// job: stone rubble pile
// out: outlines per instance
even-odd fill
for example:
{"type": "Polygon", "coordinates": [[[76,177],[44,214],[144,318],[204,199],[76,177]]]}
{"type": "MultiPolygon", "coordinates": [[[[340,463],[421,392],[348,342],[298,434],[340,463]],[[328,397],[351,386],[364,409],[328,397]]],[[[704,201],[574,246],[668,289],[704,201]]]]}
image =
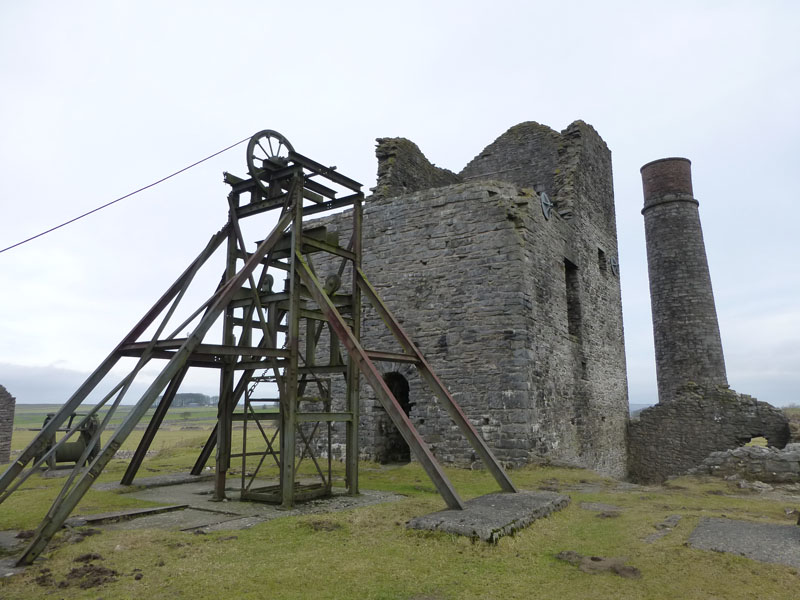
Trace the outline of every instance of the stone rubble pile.
{"type": "Polygon", "coordinates": [[[707,474],[730,479],[734,478],[771,483],[800,483],[800,443],[792,443],[781,449],[772,447],[744,446],[731,450],[712,453],[696,468],[689,471],[694,474],[707,474]]]}

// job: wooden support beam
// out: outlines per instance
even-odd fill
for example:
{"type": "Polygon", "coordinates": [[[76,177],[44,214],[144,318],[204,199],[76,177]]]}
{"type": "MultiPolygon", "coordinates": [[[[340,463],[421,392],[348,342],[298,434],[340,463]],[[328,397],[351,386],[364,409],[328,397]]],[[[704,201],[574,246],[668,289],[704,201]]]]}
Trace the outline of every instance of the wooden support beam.
{"type": "Polygon", "coordinates": [[[346,208],[355,204],[355,203],[363,201],[364,198],[363,193],[357,193],[319,204],[320,205],[306,207],[303,213],[307,216],[327,212],[336,209],[346,208]]]}
{"type": "Polygon", "coordinates": [[[137,448],[120,482],[123,485],[131,485],[152,442],[188,370],[188,365],[180,371],[170,383],[153,415],[137,448]]]}
{"type": "Polygon", "coordinates": [[[389,352],[365,350],[368,357],[373,361],[407,363],[417,365],[419,364],[419,360],[417,357],[406,354],[389,352]]]}
{"type": "MultiPolygon", "coordinates": [[[[289,275],[290,306],[288,313],[288,329],[286,345],[290,353],[285,370],[285,383],[281,399],[281,426],[280,437],[281,471],[280,475],[282,507],[289,510],[295,503],[295,459],[297,446],[296,441],[296,420],[298,387],[300,312],[299,274],[297,260],[292,260],[289,275]]],[[[302,202],[297,198],[298,190],[294,189],[295,196],[290,214],[292,226],[291,233],[291,246],[293,255],[299,253],[302,245],[302,227],[303,211],[302,202]]],[[[300,178],[296,176],[295,183],[300,178]]]]}
{"type": "Polygon", "coordinates": [[[337,172],[334,167],[327,167],[311,159],[293,151],[290,151],[288,157],[289,160],[301,165],[305,168],[355,192],[360,192],[362,185],[358,182],[337,172]]]}
{"type": "MultiPolygon", "coordinates": [[[[261,243],[251,259],[244,265],[240,271],[221,288],[214,302],[185,343],[156,378],[122,423],[115,431],[106,445],[69,491],[54,503],[17,564],[21,566],[29,564],[42,552],[51,538],[61,527],[66,519],[142,417],[169,382],[184,366],[196,347],[228,304],[236,290],[241,287],[260,261],[280,238],[291,220],[292,215],[288,214],[279,220],[271,235],[261,243]]],[[[175,295],[179,292],[180,286],[176,286],[175,295]]],[[[134,340],[126,339],[126,343],[134,340]]]]}
{"type": "MultiPolygon", "coordinates": [[[[9,486],[31,460],[45,449],[50,438],[71,414],[75,412],[83,401],[105,377],[123,355],[121,351],[124,346],[137,340],[150,326],[176,296],[187,287],[194,275],[220,245],[227,235],[227,226],[214,235],[205,247],[195,259],[120,343],[69,399],[34,439],[0,477],[0,494],[9,486]]],[[[0,495],[0,502],[6,498],[0,495]]]]}

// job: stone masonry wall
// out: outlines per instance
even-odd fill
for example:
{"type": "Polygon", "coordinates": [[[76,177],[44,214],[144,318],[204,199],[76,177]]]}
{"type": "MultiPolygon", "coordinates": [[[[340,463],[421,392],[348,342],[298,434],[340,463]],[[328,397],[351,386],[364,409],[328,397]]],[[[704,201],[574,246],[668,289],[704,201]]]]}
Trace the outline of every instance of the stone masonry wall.
{"type": "Polygon", "coordinates": [[[788,444],[785,448],[779,449],[771,447],[745,446],[731,450],[713,453],[691,472],[727,478],[733,478],[770,483],[800,483],[800,444],[788,444]]]}
{"type": "MultiPolygon", "coordinates": [[[[390,198],[370,198],[365,206],[363,231],[364,249],[363,268],[375,288],[429,360],[439,376],[502,461],[523,463],[528,454],[512,447],[521,436],[508,430],[531,423],[531,405],[513,397],[527,388],[524,349],[525,325],[522,313],[522,248],[508,212],[516,209],[517,189],[509,184],[459,184],[390,198]]],[[[440,460],[467,466],[475,460],[470,447],[409,364],[379,363],[384,373],[398,373],[408,380],[412,422],[440,460]]],[[[364,458],[382,459],[391,423],[366,383],[362,386],[361,449],[364,458]]],[[[365,306],[362,329],[362,346],[367,349],[399,350],[377,313],[365,306]]],[[[349,238],[349,219],[326,219],[329,229],[337,229],[340,240],[349,238]]],[[[334,267],[316,258],[315,267],[322,278],[334,267]]],[[[348,269],[342,279],[350,281],[348,269]]]]}
{"type": "MultiPolygon", "coordinates": [[[[545,456],[622,477],[626,471],[627,394],[619,280],[611,260],[617,257],[609,151],[592,128],[578,121],[561,134],[534,123],[515,126],[491,145],[460,174],[471,181],[390,197],[368,197],[364,213],[364,271],[432,364],[434,369],[502,462],[519,465],[545,456]],[[564,192],[553,186],[551,197],[574,208],[568,220],[555,211],[546,219],[537,193],[518,186],[527,167],[527,182],[560,181],[564,192]],[[515,182],[482,180],[477,167],[490,168],[489,159],[509,168],[515,182]],[[541,158],[536,145],[518,140],[544,139],[541,158]]],[[[440,460],[468,466],[475,460],[471,449],[408,364],[381,363],[384,373],[398,373],[408,381],[412,422],[440,460]]],[[[364,458],[381,458],[392,425],[370,391],[364,385],[360,436],[364,458]]],[[[395,349],[393,339],[375,313],[365,309],[361,341],[366,349],[395,349]]],[[[348,240],[347,219],[332,217],[323,222],[348,240]]],[[[317,272],[323,279],[332,267],[315,258],[317,272]]],[[[406,182],[414,178],[398,171],[395,175],[406,182]]],[[[487,171],[486,177],[501,179],[502,173],[487,171]]],[[[379,158],[388,141],[379,139],[379,158]]],[[[398,157],[394,164],[413,164],[398,157]]]]}
{"type": "Polygon", "coordinates": [[[481,180],[496,180],[512,183],[520,187],[533,189],[540,185],[551,198],[555,195],[555,179],[558,169],[558,148],[562,140],[559,133],[544,125],[533,122],[525,122],[512,127],[465,166],[458,175],[466,181],[481,180]]]}
{"type": "Polygon", "coordinates": [[[15,411],[15,398],[0,384],[0,464],[6,463],[10,461],[11,440],[12,439],[14,415],[15,411]]]}
{"type": "Polygon", "coordinates": [[[713,452],[724,451],[744,444],[754,437],[766,437],[770,446],[783,447],[789,439],[788,423],[782,411],[766,403],[723,387],[708,389],[690,385],[684,388],[673,402],[659,404],[641,412],[639,417],[629,423],[629,442],[631,450],[629,460],[630,478],[638,482],[660,482],[668,476],[681,474],[699,465],[713,452]]]}
{"type": "Polygon", "coordinates": [[[577,268],[578,296],[580,312],[576,338],[571,335],[575,400],[573,419],[579,432],[578,464],[592,464],[597,471],[623,476],[626,460],[625,432],[627,423],[627,385],[612,175],[611,154],[605,143],[592,127],[579,120],[562,131],[554,202],[569,228],[568,247],[564,254],[577,268]],[[564,209],[571,205],[571,213],[564,209]]]}

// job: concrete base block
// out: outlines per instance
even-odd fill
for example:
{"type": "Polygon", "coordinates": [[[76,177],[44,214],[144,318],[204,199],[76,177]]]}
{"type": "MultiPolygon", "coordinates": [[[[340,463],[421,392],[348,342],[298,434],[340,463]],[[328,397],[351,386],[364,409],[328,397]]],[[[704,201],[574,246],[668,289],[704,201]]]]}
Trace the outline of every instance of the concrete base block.
{"type": "Polygon", "coordinates": [[[699,549],[736,554],[758,561],[788,565],[800,569],[800,528],[796,525],[742,521],[724,518],[702,518],[690,536],[688,542],[691,547],[699,549]]]}
{"type": "Polygon", "coordinates": [[[494,543],[502,536],[511,534],[525,527],[534,521],[566,507],[570,501],[569,497],[558,493],[542,491],[525,491],[517,493],[494,493],[472,499],[465,502],[465,510],[445,510],[414,518],[407,523],[407,529],[442,531],[475,538],[494,543]]]}

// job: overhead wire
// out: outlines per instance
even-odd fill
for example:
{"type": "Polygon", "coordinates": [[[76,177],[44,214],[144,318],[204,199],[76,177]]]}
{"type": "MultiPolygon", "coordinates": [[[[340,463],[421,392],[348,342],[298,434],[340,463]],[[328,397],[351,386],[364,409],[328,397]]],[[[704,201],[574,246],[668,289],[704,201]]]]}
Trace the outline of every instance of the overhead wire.
{"type": "Polygon", "coordinates": [[[227,151],[249,140],[249,136],[185,167],[141,188],[108,202],[89,211],[19,242],[0,250],[0,254],[34,240],[70,224],[132,196],[155,186],[227,151]]]}

